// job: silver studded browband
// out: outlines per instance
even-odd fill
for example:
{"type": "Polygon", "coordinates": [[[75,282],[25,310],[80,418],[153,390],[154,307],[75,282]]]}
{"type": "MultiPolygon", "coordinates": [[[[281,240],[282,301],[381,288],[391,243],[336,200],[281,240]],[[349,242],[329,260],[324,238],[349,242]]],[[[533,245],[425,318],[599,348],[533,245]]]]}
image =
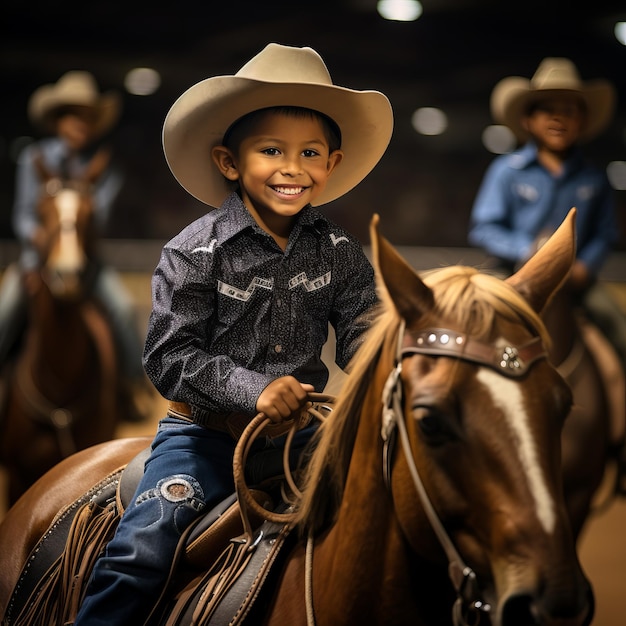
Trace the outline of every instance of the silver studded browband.
{"type": "Polygon", "coordinates": [[[511,377],[516,377],[524,375],[533,363],[539,359],[547,356],[543,343],[538,336],[521,346],[516,346],[508,344],[497,346],[486,344],[467,337],[464,333],[442,328],[430,328],[414,332],[407,331],[404,336],[402,347],[402,356],[415,353],[437,356],[446,356],[460,359],[491,367],[501,374],[511,377]]]}

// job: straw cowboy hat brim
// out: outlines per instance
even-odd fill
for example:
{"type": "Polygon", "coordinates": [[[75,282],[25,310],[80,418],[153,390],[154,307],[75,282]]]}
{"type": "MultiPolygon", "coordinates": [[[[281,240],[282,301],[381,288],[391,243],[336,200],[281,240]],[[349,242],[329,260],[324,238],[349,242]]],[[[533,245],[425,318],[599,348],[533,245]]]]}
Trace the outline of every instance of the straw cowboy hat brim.
{"type": "Polygon", "coordinates": [[[37,89],[32,95],[28,104],[28,113],[32,123],[49,132],[54,132],[55,113],[61,108],[69,106],[81,106],[93,108],[97,112],[93,131],[95,136],[101,136],[113,127],[118,121],[121,109],[121,101],[119,95],[115,92],[100,93],[95,80],[90,73],[81,71],[71,71],[63,75],[57,83],[45,85],[37,89]]]}
{"type": "Polygon", "coordinates": [[[586,107],[586,122],[580,134],[580,141],[588,141],[601,133],[609,124],[613,115],[616,98],[615,89],[610,82],[600,79],[583,82],[580,78],[577,69],[570,60],[561,58],[547,58],[542,61],[531,80],[516,76],[503,79],[494,88],[491,98],[491,109],[494,120],[509,127],[520,141],[525,141],[529,136],[522,124],[522,119],[531,104],[539,100],[568,93],[580,97],[586,107]]]}
{"type": "Polygon", "coordinates": [[[341,130],[343,159],[328,180],[325,190],[316,200],[316,205],[327,203],[343,195],[362,181],[380,160],[390,142],[393,126],[393,114],[388,98],[378,91],[358,91],[334,85],[322,58],[312,49],[269,44],[233,76],[217,76],[203,80],[183,93],[170,109],[163,126],[163,144],[166,160],[176,179],[192,196],[213,207],[219,207],[232,190],[211,159],[211,148],[222,143],[225,132],[236,120],[253,111],[274,106],[297,106],[319,111],[334,120],[341,130]]]}

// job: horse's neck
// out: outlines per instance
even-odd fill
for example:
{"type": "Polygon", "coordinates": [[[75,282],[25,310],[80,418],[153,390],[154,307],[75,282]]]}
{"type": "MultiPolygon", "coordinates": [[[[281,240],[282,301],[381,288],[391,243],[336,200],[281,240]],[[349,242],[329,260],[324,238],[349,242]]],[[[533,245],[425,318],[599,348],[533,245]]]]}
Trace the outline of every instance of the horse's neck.
{"type": "Polygon", "coordinates": [[[542,316],[552,342],[550,353],[550,359],[555,366],[560,365],[573,350],[579,334],[579,328],[572,296],[566,289],[562,288],[552,299],[542,316]]]}
{"type": "Polygon", "coordinates": [[[30,318],[26,341],[26,353],[30,363],[30,372],[39,383],[53,380],[60,382],[66,379],[75,381],[88,361],[92,349],[85,324],[82,302],[61,302],[54,297],[43,281],[30,304],[30,318]]]}
{"type": "MultiPolygon", "coordinates": [[[[314,601],[318,623],[332,624],[336,626],[351,626],[356,623],[383,626],[390,624],[410,623],[416,626],[427,626],[440,621],[442,606],[452,606],[453,598],[448,596],[450,586],[445,562],[440,567],[412,552],[398,524],[390,503],[392,497],[390,493],[358,493],[355,500],[355,488],[349,486],[347,501],[336,524],[320,541],[313,556],[313,579],[314,601]],[[429,571],[428,578],[422,574],[429,571]]],[[[355,483],[368,483],[368,477],[355,478],[355,483]]],[[[431,536],[431,530],[426,528],[424,536],[431,536]]]]}
{"type": "MultiPolygon", "coordinates": [[[[416,587],[426,588],[416,578],[416,562],[419,558],[409,546],[397,519],[393,495],[384,482],[381,430],[382,419],[380,413],[382,390],[381,386],[372,389],[363,403],[366,411],[372,411],[372,415],[362,415],[353,451],[342,503],[335,523],[323,537],[317,539],[313,563],[314,579],[313,585],[314,593],[322,594],[322,601],[314,600],[320,623],[330,623],[340,626],[358,623],[379,624],[398,623],[427,624],[419,620],[424,611],[415,607],[416,587]],[[398,610],[402,610],[402,619],[392,617],[398,610]],[[398,602],[403,597],[407,600],[398,602]]],[[[445,588],[446,579],[440,579],[433,573],[432,579],[445,588]]],[[[429,536],[432,532],[424,520],[424,535],[429,536]]],[[[445,576],[446,569],[445,562],[441,570],[445,576]]],[[[421,599],[427,604],[428,596],[421,599]]],[[[396,455],[403,453],[398,449],[396,455]]]]}

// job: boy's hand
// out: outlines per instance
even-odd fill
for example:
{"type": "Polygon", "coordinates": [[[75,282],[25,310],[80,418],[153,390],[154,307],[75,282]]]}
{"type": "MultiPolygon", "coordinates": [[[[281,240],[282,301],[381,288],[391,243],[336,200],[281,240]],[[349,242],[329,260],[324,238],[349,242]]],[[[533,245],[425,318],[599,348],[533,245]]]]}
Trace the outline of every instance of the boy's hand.
{"type": "Polygon", "coordinates": [[[256,408],[258,412],[262,412],[274,423],[279,423],[288,419],[296,412],[307,404],[308,400],[308,393],[314,391],[313,385],[300,383],[297,379],[292,376],[285,376],[272,381],[262,392],[259,397],[256,404],[256,408]]]}

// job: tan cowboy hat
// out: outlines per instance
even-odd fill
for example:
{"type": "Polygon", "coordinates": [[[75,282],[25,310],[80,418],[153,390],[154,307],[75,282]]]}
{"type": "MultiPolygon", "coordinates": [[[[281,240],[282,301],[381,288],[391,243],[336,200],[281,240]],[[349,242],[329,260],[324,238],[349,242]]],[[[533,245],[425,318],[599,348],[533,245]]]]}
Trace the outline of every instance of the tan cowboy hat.
{"type": "Polygon", "coordinates": [[[609,123],[612,117],[616,99],[615,89],[611,83],[601,79],[585,82],[581,80],[577,69],[573,62],[565,58],[546,58],[540,64],[531,80],[516,76],[503,79],[495,87],[491,96],[491,111],[495,120],[509,127],[521,142],[528,138],[528,134],[522,125],[522,117],[532,102],[565,92],[576,94],[584,101],[587,109],[586,123],[581,133],[580,140],[587,141],[598,135],[609,123]]]}
{"type": "Polygon", "coordinates": [[[163,130],[163,144],[166,160],[176,179],[193,196],[212,207],[219,207],[231,189],[211,159],[211,148],[222,143],[225,132],[236,120],[253,111],[271,106],[299,106],[319,111],[334,120],[341,130],[344,156],[340,166],[334,172],[315,205],[324,204],[341,196],[357,185],[373,169],[384,153],[389,143],[393,127],[393,114],[388,98],[378,91],[357,91],[333,85],[330,75],[321,57],[311,48],[290,47],[271,43],[249,61],[234,75],[210,77],[192,86],[176,100],[166,117],[163,130]]]}
{"type": "Polygon", "coordinates": [[[114,92],[100,93],[94,77],[88,72],[82,71],[70,71],[65,74],[54,84],[47,84],[37,89],[32,95],[28,104],[28,113],[32,123],[41,127],[48,132],[54,132],[54,114],[59,108],[67,106],[79,106],[92,107],[97,112],[97,116],[94,129],[94,135],[101,136],[114,126],[119,117],[121,107],[120,96],[114,92]]]}

